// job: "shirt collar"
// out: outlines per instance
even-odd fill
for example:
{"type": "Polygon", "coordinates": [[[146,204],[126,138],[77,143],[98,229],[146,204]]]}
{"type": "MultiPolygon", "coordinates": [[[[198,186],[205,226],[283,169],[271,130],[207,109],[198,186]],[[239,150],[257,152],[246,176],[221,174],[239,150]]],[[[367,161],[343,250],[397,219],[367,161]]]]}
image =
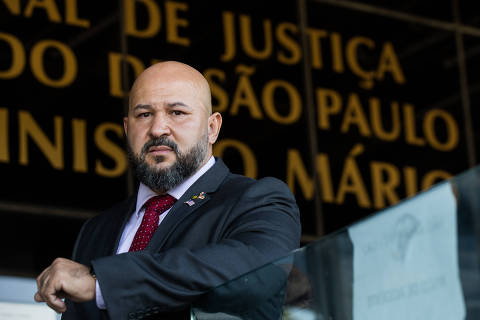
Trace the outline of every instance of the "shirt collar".
{"type": "MultiPolygon", "coordinates": [[[[194,183],[209,169],[215,164],[215,159],[212,155],[205,165],[204,165],[191,176],[175,187],[167,192],[169,194],[178,200],[190,187],[194,183]]],[[[135,214],[139,214],[141,209],[147,200],[154,196],[158,195],[148,187],[141,182],[139,188],[137,195],[136,209],[135,214]]]]}

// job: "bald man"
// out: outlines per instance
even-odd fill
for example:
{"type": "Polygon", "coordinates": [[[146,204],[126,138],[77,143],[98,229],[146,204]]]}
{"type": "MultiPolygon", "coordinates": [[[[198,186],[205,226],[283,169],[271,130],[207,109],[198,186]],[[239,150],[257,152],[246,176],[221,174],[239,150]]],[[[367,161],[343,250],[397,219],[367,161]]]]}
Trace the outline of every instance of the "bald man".
{"type": "Polygon", "coordinates": [[[136,194],[105,212],[87,221],[78,235],[73,254],[73,260],[58,258],[37,277],[38,292],[34,295],[37,302],[45,302],[55,311],[63,313],[62,319],[190,319],[189,308],[192,302],[210,289],[288,253],[298,247],[300,239],[299,211],[293,196],[285,184],[274,178],[255,180],[230,173],[221,159],[212,157],[212,147],[217,139],[223,120],[219,112],[212,113],[210,88],[204,76],[193,68],[182,63],[171,61],[156,64],[145,70],[136,80],[130,92],[128,116],[123,119],[129,156],[140,183],[136,194]]]}

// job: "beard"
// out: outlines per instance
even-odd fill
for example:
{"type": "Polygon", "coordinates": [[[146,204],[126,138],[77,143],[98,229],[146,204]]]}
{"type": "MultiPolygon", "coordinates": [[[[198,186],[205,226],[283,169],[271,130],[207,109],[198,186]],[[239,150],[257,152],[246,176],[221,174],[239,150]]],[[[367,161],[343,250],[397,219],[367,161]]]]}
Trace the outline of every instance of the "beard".
{"type": "MultiPolygon", "coordinates": [[[[152,190],[158,193],[164,193],[178,185],[195,172],[206,159],[208,151],[208,134],[203,135],[194,146],[182,153],[175,142],[169,140],[164,136],[150,140],[143,146],[139,156],[134,153],[129,143],[127,142],[129,158],[135,170],[138,179],[152,190]],[[170,167],[159,169],[148,164],[145,159],[150,148],[154,146],[161,146],[163,145],[172,149],[176,156],[176,161],[170,167]]],[[[165,157],[160,155],[153,158],[156,164],[164,161],[165,157]]]]}

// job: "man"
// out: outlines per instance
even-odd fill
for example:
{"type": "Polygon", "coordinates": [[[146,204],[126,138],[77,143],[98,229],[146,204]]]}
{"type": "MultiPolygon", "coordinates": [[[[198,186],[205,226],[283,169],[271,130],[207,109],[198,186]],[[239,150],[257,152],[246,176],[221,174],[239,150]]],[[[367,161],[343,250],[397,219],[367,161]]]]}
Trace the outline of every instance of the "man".
{"type": "Polygon", "coordinates": [[[34,295],[37,302],[46,302],[52,309],[63,313],[63,319],[144,319],[149,317],[165,319],[180,319],[188,317],[190,303],[211,288],[288,253],[299,245],[300,225],[298,208],[292,195],[285,184],[274,178],[255,180],[232,174],[221,160],[212,157],[212,147],[218,136],[222,121],[220,113],[212,113],[210,89],[206,80],[198,71],[182,63],[170,61],[156,64],[145,70],[135,82],[130,93],[128,116],[123,121],[131,158],[140,182],[137,194],[84,224],[77,239],[73,254],[73,260],[57,259],[37,277],[38,292],[34,295]]]}

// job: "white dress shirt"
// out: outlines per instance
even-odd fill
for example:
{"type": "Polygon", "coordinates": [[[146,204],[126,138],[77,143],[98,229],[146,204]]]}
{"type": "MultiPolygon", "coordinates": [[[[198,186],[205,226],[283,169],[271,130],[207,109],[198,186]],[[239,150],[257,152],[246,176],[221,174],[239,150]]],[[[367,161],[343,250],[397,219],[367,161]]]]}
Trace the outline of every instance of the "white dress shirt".
{"type": "MultiPolygon", "coordinates": [[[[128,252],[136,232],[140,226],[145,212],[144,205],[150,198],[157,195],[156,193],[142,183],[140,183],[139,189],[137,195],[136,209],[125,226],[121,236],[116,254],[128,252]]],[[[166,192],[177,200],[189,189],[191,185],[197,181],[203,174],[215,164],[215,160],[213,155],[204,166],[203,166],[191,176],[174,188],[166,192]]],[[[98,308],[102,309],[106,309],[103,297],[98,280],[96,280],[96,303],[98,308]]],[[[159,216],[159,225],[171,210],[168,209],[159,216]]]]}

